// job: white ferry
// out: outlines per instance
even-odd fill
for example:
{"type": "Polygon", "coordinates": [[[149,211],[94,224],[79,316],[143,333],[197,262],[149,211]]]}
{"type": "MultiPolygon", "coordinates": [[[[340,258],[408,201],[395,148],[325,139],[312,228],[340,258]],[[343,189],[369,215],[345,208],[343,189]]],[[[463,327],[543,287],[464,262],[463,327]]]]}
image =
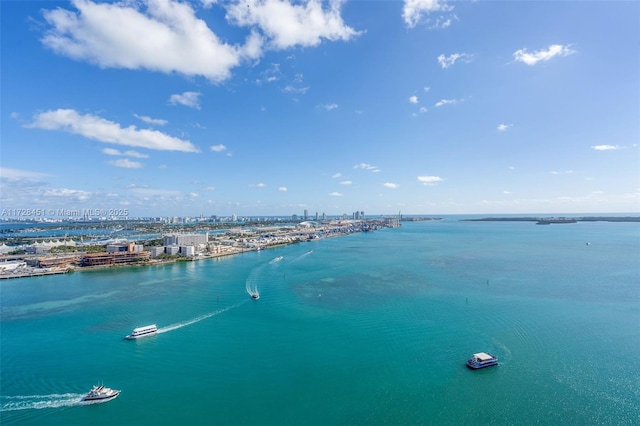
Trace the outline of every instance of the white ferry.
{"type": "Polygon", "coordinates": [[[100,386],[95,386],[82,398],[82,402],[92,403],[105,402],[114,399],[118,396],[121,391],[112,389],[102,385],[98,385],[100,386]]]}
{"type": "Polygon", "coordinates": [[[475,353],[471,359],[467,360],[467,367],[474,369],[478,369],[496,365],[498,364],[498,358],[489,353],[482,352],[480,353],[475,353]]]}
{"type": "Polygon", "coordinates": [[[130,340],[144,337],[158,333],[157,332],[157,327],[154,323],[153,325],[150,325],[142,327],[134,328],[133,332],[131,334],[126,336],[125,338],[130,340]]]}

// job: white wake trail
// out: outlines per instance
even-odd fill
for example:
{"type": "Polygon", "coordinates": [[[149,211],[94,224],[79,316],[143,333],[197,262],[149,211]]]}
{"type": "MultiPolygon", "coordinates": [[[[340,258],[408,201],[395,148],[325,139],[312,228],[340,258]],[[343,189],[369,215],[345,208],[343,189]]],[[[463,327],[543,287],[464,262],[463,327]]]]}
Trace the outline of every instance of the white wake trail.
{"type": "Polygon", "coordinates": [[[205,314],[190,320],[174,324],[164,327],[158,329],[157,334],[164,333],[185,327],[193,324],[222,313],[239,306],[246,302],[246,300],[237,304],[220,309],[210,313],[205,314]]]}
{"type": "Polygon", "coordinates": [[[10,411],[32,409],[36,409],[55,408],[82,405],[82,399],[85,395],[83,394],[67,393],[65,394],[35,395],[21,396],[4,396],[0,398],[1,402],[0,411],[10,411]]]}

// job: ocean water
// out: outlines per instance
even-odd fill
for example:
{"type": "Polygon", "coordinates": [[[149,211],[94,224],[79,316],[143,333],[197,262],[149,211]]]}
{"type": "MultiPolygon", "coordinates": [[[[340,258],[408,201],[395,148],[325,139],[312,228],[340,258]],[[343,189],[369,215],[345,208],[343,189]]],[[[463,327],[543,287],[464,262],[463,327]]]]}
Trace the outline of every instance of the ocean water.
{"type": "Polygon", "coordinates": [[[350,235],[216,259],[145,268],[114,269],[0,282],[0,420],[3,425],[528,425],[640,425],[640,225],[636,223],[585,223],[537,226],[530,222],[464,222],[451,218],[439,221],[405,223],[399,228],[350,235]],[[77,402],[96,383],[123,390],[116,400],[84,407],[77,402]],[[465,360],[476,351],[488,351],[499,357],[499,366],[475,371],[465,368],[465,360]],[[156,323],[161,333],[136,341],[122,340],[134,327],[156,323]],[[246,287],[259,289],[260,300],[251,300],[246,287]]]}

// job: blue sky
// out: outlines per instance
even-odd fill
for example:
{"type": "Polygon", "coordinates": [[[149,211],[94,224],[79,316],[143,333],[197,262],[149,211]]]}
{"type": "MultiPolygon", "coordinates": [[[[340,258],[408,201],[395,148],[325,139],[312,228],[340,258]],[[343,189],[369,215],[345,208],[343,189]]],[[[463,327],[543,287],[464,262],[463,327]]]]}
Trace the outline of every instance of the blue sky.
{"type": "Polygon", "coordinates": [[[295,2],[284,0],[203,1],[133,0],[106,3],[80,0],[72,2],[1,1],[1,106],[0,199],[3,209],[127,209],[130,216],[266,215],[337,214],[455,214],[640,212],[640,73],[638,55],[640,2],[448,2],[443,0],[295,2]]]}

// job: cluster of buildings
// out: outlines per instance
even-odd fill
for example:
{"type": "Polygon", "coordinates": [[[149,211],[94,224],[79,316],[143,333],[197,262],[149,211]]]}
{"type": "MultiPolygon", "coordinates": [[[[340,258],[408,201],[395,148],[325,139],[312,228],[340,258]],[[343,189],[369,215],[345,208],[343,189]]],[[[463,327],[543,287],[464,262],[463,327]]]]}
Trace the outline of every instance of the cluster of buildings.
{"type": "MultiPolygon", "coordinates": [[[[17,248],[0,244],[0,278],[40,275],[46,273],[62,273],[77,267],[103,267],[155,263],[180,257],[190,259],[222,256],[304,241],[349,234],[355,232],[365,232],[386,227],[394,227],[398,225],[385,220],[379,221],[349,220],[345,219],[327,222],[308,220],[292,225],[247,227],[231,229],[225,232],[183,233],[164,234],[160,246],[145,246],[139,243],[113,239],[99,243],[105,247],[97,252],[86,248],[86,243],[77,243],[71,240],[41,241],[21,248],[27,253],[23,255],[6,256],[17,248]],[[52,249],[61,246],[66,246],[70,248],[55,254],[51,253],[52,249]]],[[[354,217],[362,217],[364,212],[355,212],[354,217]]],[[[96,246],[95,240],[89,246],[96,246]]]]}

